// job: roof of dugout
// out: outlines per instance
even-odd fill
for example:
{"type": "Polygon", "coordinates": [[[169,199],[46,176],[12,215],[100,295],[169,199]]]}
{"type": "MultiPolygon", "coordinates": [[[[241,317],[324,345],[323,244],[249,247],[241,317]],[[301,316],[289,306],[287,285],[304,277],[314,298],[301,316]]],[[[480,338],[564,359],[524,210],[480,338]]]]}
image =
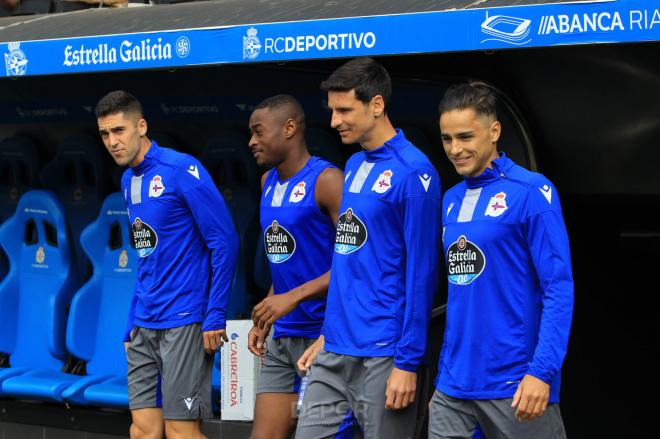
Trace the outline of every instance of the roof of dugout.
{"type": "Polygon", "coordinates": [[[32,16],[7,17],[0,19],[0,52],[4,53],[5,69],[0,70],[0,76],[63,74],[134,69],[165,68],[215,64],[390,55],[553,46],[553,45],[650,41],[660,40],[660,12],[642,0],[632,0],[575,2],[556,0],[413,0],[405,2],[390,0],[306,0],[217,0],[143,7],[90,9],[78,12],[32,16]]]}

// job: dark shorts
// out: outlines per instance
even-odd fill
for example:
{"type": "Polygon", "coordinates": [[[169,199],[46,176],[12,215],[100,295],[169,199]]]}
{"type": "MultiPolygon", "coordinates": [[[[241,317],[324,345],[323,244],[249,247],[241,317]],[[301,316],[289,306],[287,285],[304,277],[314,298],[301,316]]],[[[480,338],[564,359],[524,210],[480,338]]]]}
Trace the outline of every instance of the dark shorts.
{"type": "Polygon", "coordinates": [[[177,420],[193,420],[212,417],[211,400],[211,379],[213,363],[213,357],[204,351],[201,324],[197,323],[174,328],[158,330],[136,327],[132,334],[132,339],[127,349],[129,406],[131,410],[162,407],[164,419],[177,420]]]}
{"type": "Polygon", "coordinates": [[[305,351],[316,339],[312,339],[296,337],[284,337],[268,341],[266,354],[259,372],[259,379],[256,393],[297,393],[300,387],[301,377],[296,365],[297,361],[305,351]]]}
{"type": "Polygon", "coordinates": [[[296,439],[313,439],[343,437],[348,431],[355,435],[349,437],[362,437],[370,439],[413,439],[416,431],[417,401],[403,410],[390,410],[385,408],[386,396],[386,384],[394,365],[392,357],[357,357],[321,351],[312,367],[300,413],[296,433],[296,439]],[[357,421],[359,428],[350,427],[357,421]]]}
{"type": "Polygon", "coordinates": [[[472,439],[477,423],[487,438],[528,439],[565,439],[566,436],[558,404],[549,404],[545,414],[539,418],[532,421],[518,421],[515,417],[515,409],[511,407],[512,398],[487,400],[466,400],[454,398],[436,390],[430,404],[429,425],[429,439],[472,439]]]}

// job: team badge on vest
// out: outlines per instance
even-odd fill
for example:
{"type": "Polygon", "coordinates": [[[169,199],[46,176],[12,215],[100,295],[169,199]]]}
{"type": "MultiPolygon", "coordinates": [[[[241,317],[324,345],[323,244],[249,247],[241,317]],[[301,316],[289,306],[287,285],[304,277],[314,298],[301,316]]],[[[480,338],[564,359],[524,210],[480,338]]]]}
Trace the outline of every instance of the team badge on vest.
{"type": "Polygon", "coordinates": [[[447,265],[448,279],[451,283],[459,285],[465,285],[469,284],[477,278],[484,270],[486,261],[483,253],[480,248],[468,240],[463,234],[458,240],[450,245],[447,252],[447,265]]]}
{"type": "Polygon", "coordinates": [[[506,193],[501,192],[490,198],[485,214],[486,216],[497,217],[501,216],[507,209],[506,198],[506,193]]]}
{"type": "Polygon", "coordinates": [[[271,263],[281,263],[286,261],[294,254],[296,247],[296,243],[294,237],[283,227],[275,220],[264,232],[264,243],[267,256],[271,263]]]}
{"type": "Polygon", "coordinates": [[[378,176],[377,180],[373,183],[372,190],[378,193],[384,193],[391,188],[391,179],[394,173],[390,170],[386,170],[378,176]]]}
{"type": "Polygon", "coordinates": [[[367,239],[367,230],[364,224],[354,213],[350,207],[345,212],[341,214],[338,220],[337,226],[335,247],[335,251],[340,254],[348,254],[357,250],[363,246],[367,239]]]}
{"type": "Polygon", "coordinates": [[[158,242],[158,238],[154,229],[146,223],[142,222],[140,218],[136,218],[131,226],[132,245],[137,251],[139,257],[148,257],[155,249],[158,242]]]}
{"type": "Polygon", "coordinates": [[[299,183],[293,188],[289,198],[289,202],[296,203],[302,200],[304,197],[306,193],[305,186],[306,188],[306,184],[304,181],[299,183]]]}
{"type": "Polygon", "coordinates": [[[162,180],[161,176],[157,175],[151,179],[149,186],[149,197],[159,197],[163,192],[165,188],[162,180]]]}

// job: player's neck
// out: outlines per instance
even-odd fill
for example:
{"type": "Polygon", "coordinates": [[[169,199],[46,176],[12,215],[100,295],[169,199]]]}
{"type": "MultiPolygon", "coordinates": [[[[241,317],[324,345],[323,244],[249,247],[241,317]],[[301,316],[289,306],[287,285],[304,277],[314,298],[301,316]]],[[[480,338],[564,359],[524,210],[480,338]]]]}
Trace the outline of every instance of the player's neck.
{"type": "Polygon", "coordinates": [[[396,135],[396,131],[386,115],[384,115],[382,119],[378,121],[368,137],[361,142],[362,149],[369,151],[379,148],[396,135]]]}
{"type": "Polygon", "coordinates": [[[140,149],[138,153],[131,163],[129,163],[129,167],[133,168],[139,165],[143,162],[145,157],[152,145],[152,141],[145,135],[140,138],[140,149]]]}
{"type": "Polygon", "coordinates": [[[301,147],[292,149],[284,161],[277,165],[277,171],[280,180],[285,181],[292,177],[296,174],[304,167],[311,157],[307,149],[306,145],[302,144],[301,147]]]}

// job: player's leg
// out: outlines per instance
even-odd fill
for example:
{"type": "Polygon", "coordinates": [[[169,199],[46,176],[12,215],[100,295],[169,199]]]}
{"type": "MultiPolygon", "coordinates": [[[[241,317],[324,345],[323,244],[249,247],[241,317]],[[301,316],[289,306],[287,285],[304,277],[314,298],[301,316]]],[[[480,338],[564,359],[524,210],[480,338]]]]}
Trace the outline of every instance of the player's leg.
{"type": "Polygon", "coordinates": [[[294,393],[259,393],[256,398],[253,428],[251,435],[251,439],[289,439],[295,428],[296,423],[295,410],[298,394],[294,393]]]}
{"type": "Polygon", "coordinates": [[[163,416],[161,407],[159,370],[160,360],[156,350],[157,331],[141,328],[136,328],[133,333],[131,342],[128,344],[127,351],[128,372],[127,376],[128,382],[129,406],[131,410],[132,422],[130,429],[130,435],[132,439],[161,439],[163,435],[163,416]]]}
{"type": "Polygon", "coordinates": [[[437,390],[436,390],[430,402],[428,435],[429,439],[444,439],[448,438],[457,439],[471,439],[474,437],[479,437],[477,432],[477,420],[472,402],[453,398],[437,390]]]}
{"type": "Polygon", "coordinates": [[[206,439],[206,436],[201,431],[201,420],[165,420],[165,435],[167,439],[206,439]]]}
{"type": "Polygon", "coordinates": [[[162,362],[162,380],[161,384],[163,399],[163,417],[165,421],[165,432],[168,439],[189,438],[201,438],[205,437],[201,432],[201,420],[212,417],[211,398],[211,378],[213,362],[213,356],[208,354],[204,351],[201,325],[197,323],[180,327],[163,330],[159,345],[162,362]]]}
{"type": "Polygon", "coordinates": [[[260,372],[258,384],[253,427],[251,439],[267,439],[289,439],[295,428],[296,422],[296,407],[301,379],[296,368],[295,361],[313,341],[299,338],[282,337],[269,341],[260,372]]]}
{"type": "Polygon", "coordinates": [[[475,402],[475,411],[480,425],[484,432],[486,437],[504,437],[512,439],[521,439],[533,437],[535,439],[565,439],[566,435],[560,411],[558,404],[550,404],[543,416],[532,421],[518,421],[515,417],[515,409],[511,407],[512,399],[479,400],[475,402]]]}
{"type": "Polygon", "coordinates": [[[132,422],[130,429],[130,435],[131,439],[161,439],[163,436],[163,420],[162,409],[156,408],[145,408],[143,409],[131,410],[132,422]]]}
{"type": "Polygon", "coordinates": [[[366,357],[360,359],[359,366],[354,372],[349,388],[351,405],[364,434],[364,438],[383,439],[391,438],[402,439],[413,439],[415,434],[417,421],[417,409],[420,392],[416,392],[416,401],[404,409],[398,410],[385,409],[387,381],[393,368],[393,357],[366,357]]]}

